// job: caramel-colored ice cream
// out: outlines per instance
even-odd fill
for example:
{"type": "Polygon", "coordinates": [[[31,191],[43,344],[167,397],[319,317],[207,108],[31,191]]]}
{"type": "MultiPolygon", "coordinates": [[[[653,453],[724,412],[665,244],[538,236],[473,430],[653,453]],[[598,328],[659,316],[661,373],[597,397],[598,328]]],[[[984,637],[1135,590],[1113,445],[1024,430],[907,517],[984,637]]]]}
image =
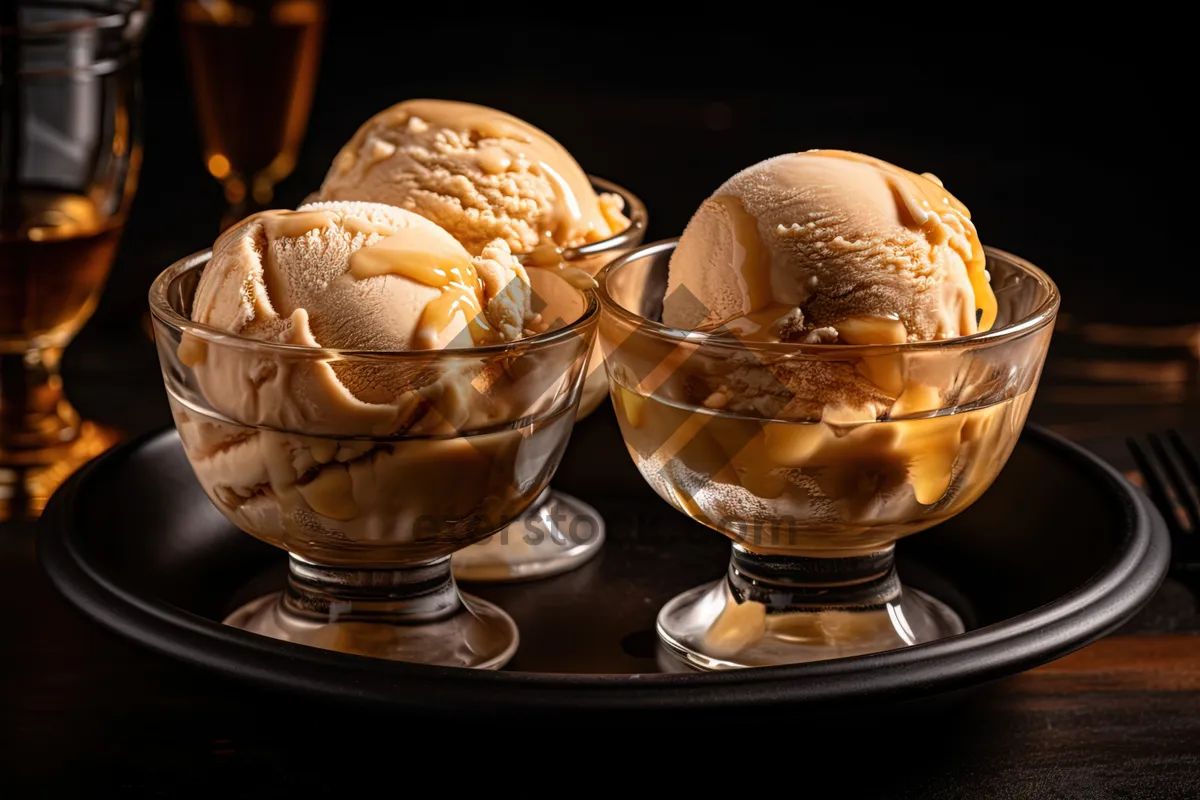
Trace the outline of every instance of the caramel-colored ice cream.
{"type": "Polygon", "coordinates": [[[267,211],[250,217],[219,238],[197,290],[192,319],[254,339],[337,349],[403,350],[476,345],[521,338],[532,319],[528,276],[502,241],[493,241],[473,258],[454,237],[419,215],[379,203],[313,203],[294,211],[267,211]]]}
{"type": "MultiPolygon", "coordinates": [[[[219,237],[196,291],[191,319],[244,337],[288,345],[355,350],[400,351],[478,345],[519,339],[543,323],[531,307],[532,290],[526,273],[501,240],[488,245],[481,256],[472,257],[453,237],[423,217],[394,207],[370,203],[316,203],[294,211],[269,211],[254,215],[219,237]]],[[[312,432],[394,433],[412,424],[414,414],[425,413],[425,398],[413,393],[413,377],[396,368],[313,358],[282,359],[248,349],[207,347],[198,338],[186,337],[179,356],[195,370],[209,402],[235,420],[279,429],[312,432]]],[[[427,393],[448,382],[444,375],[427,393]]]]}
{"type": "MultiPolygon", "coordinates": [[[[747,168],[723,184],[694,214],[671,259],[662,321],[673,327],[727,333],[746,342],[791,342],[805,344],[893,345],[966,336],[992,327],[998,308],[989,282],[984,251],[967,209],[931,175],[918,175],[871,157],[843,151],[819,150],[776,157],[747,168]]],[[[707,407],[783,419],[873,420],[887,414],[911,381],[899,356],[872,356],[853,360],[775,360],[767,369],[755,353],[732,353],[708,383],[707,407]]]]}
{"type": "Polygon", "coordinates": [[[191,320],[236,335],[224,339],[184,331],[177,353],[194,374],[194,384],[168,379],[176,425],[197,477],[217,507],[243,530],[322,563],[355,563],[365,547],[380,561],[442,557],[488,534],[521,512],[544,487],[564,447],[572,416],[571,395],[589,341],[567,339],[560,347],[478,351],[459,348],[512,342],[575,319],[584,311],[584,297],[553,272],[538,271],[539,315],[531,307],[535,286],[503,240],[494,240],[473,257],[452,235],[418,214],[382,204],[337,201],[254,215],[221,236],[195,290],[191,320]]]}
{"type": "Polygon", "coordinates": [[[663,317],[665,324],[686,329],[710,329],[723,325],[738,335],[756,339],[815,343],[888,344],[951,338],[986,330],[995,319],[996,305],[986,274],[984,253],[967,209],[931,175],[918,175],[873,158],[843,151],[820,150],[775,157],[742,171],[722,185],[695,213],[673,254],[663,317]]]}
{"type": "MultiPolygon", "coordinates": [[[[992,327],[999,309],[985,267],[985,254],[966,208],[930,176],[919,176],[867,156],[838,151],[814,151],[777,157],[746,169],[726,182],[694,215],[670,259],[662,317],[666,326],[715,334],[715,338],[651,336],[635,322],[606,315],[601,328],[612,376],[614,405],[635,462],[658,492],[683,511],[756,551],[786,553],[870,549],[935,522],[972,501],[990,482],[1016,438],[1030,395],[1003,395],[987,361],[965,362],[956,348],[923,352],[900,345],[966,336],[992,327]],[[762,540],[763,531],[784,535],[783,539],[762,540]]],[[[630,309],[649,308],[635,282],[612,275],[605,286],[630,309]]]]}
{"type": "Polygon", "coordinates": [[[324,564],[409,562],[442,557],[484,537],[522,512],[545,487],[565,448],[572,415],[551,414],[519,428],[443,437],[380,438],[313,436],[246,426],[200,413],[172,395],[171,405],[180,438],[197,478],[216,507],[240,529],[298,555],[324,564]]]}
{"type": "Polygon", "coordinates": [[[596,194],[583,170],[562,145],[538,128],[500,111],[472,104],[439,100],[410,100],[386,109],[367,121],[336,157],[317,195],[320,200],[358,200],[391,204],[422,215],[448,231],[474,255],[498,238],[516,253],[530,253],[540,246],[572,247],[609,238],[629,226],[618,195],[596,194]]]}
{"type": "Polygon", "coordinates": [[[657,626],[665,643],[693,667],[759,666],[877,652],[963,631],[959,620],[922,596],[903,599],[891,566],[891,548],[898,539],[941,523],[967,508],[990,487],[1012,452],[1028,413],[1050,333],[1049,324],[1015,336],[1007,329],[1035,309],[1036,281],[1014,262],[982,247],[967,209],[937,181],[852,152],[816,151],[773,158],[736,174],[699,208],[674,250],[662,245],[610,266],[603,280],[601,333],[615,411],[627,449],[649,486],[674,507],[736,543],[728,578],[676,597],[660,613],[657,626]],[[863,573],[842,575],[847,594],[827,590],[846,557],[862,557],[863,573]],[[758,560],[749,554],[816,559],[810,565],[758,560]],[[992,289],[987,265],[996,269],[998,292],[992,289]]]}

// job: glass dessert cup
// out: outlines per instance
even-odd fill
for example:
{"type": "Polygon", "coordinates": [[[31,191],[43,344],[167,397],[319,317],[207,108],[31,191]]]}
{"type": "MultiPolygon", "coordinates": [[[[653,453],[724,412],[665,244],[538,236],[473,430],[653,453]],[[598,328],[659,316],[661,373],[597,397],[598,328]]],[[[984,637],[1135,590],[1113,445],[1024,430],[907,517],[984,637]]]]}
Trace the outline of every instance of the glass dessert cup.
{"type": "Polygon", "coordinates": [[[647,245],[611,263],[601,277],[601,337],[614,406],[628,450],[646,481],[673,507],[733,540],[733,553],[726,577],[677,596],[661,609],[656,627],[665,651],[688,667],[705,670],[784,664],[879,652],[962,633],[962,621],[944,602],[900,585],[894,566],[894,544],[900,538],[931,527],[966,509],[990,486],[1014,448],[1039,379],[1058,307],[1058,290],[1044,273],[1023,260],[989,247],[986,257],[1000,313],[992,330],[962,338],[900,345],[823,345],[743,342],[722,329],[707,333],[670,329],[659,322],[673,240],[647,245]]]}
{"type": "Polygon", "coordinates": [[[254,601],[230,614],[225,624],[287,641],[366,656],[448,666],[499,668],[511,658],[519,641],[515,624],[500,608],[458,592],[451,570],[451,554],[504,528],[542,494],[559,462],[571,432],[599,313],[594,292],[581,292],[552,274],[540,276],[534,290],[566,302],[549,331],[516,342],[473,348],[397,352],[336,350],[277,344],[241,337],[190,321],[191,301],[210,252],[177,261],[154,281],[150,295],[156,342],[168,398],[183,447],[202,487],[217,508],[239,529],[288,552],[290,568],[286,590],[254,601]]]}
{"type": "Polygon", "coordinates": [[[243,0],[215,3],[204,0],[182,0],[178,5],[181,39],[190,74],[206,169],[222,186],[227,206],[221,221],[221,231],[253,213],[269,208],[277,184],[293,172],[308,123],[319,66],[328,11],[326,0],[243,0]]]}
{"type": "MultiPolygon", "coordinates": [[[[596,509],[574,497],[548,488],[523,516],[496,535],[453,555],[453,567],[456,578],[470,582],[514,582],[548,577],[572,570],[586,562],[600,552],[605,536],[605,523],[596,509]]],[[[620,233],[607,239],[554,253],[548,258],[543,254],[534,254],[524,260],[528,266],[542,266],[559,271],[568,276],[581,277],[579,271],[593,277],[612,260],[640,245],[644,239],[647,222],[647,212],[641,200],[623,187],[594,176],[589,176],[596,193],[614,193],[622,197],[630,225],[620,233]]],[[[581,419],[596,410],[608,394],[608,383],[599,344],[592,348],[576,419],[581,419]]]]}
{"type": "Polygon", "coordinates": [[[0,72],[0,234],[0,520],[38,517],[54,490],[79,467],[120,440],[120,431],[82,418],[67,399],[60,371],[61,355],[96,309],[115,257],[128,210],[135,193],[141,157],[140,46],[150,3],[137,0],[97,0],[89,3],[6,3],[0,33],[4,63],[0,72]]]}

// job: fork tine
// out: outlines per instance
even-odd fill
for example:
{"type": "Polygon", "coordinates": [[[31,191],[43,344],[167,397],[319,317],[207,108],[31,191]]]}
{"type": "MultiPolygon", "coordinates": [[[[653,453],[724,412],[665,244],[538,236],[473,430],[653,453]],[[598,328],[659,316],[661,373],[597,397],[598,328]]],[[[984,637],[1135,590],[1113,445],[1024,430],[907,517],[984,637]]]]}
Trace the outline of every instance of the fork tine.
{"type": "Polygon", "coordinates": [[[1160,467],[1167,477],[1173,500],[1172,509],[1182,511],[1188,531],[1195,531],[1200,524],[1196,511],[1196,505],[1200,505],[1200,499],[1197,499],[1183,468],[1178,462],[1172,447],[1168,446],[1161,435],[1151,434],[1147,437],[1151,449],[1160,467]]]}
{"type": "Polygon", "coordinates": [[[1196,452],[1177,429],[1170,429],[1167,433],[1167,437],[1174,445],[1182,463],[1188,471],[1193,485],[1200,487],[1200,458],[1197,457],[1196,452]]]}
{"type": "Polygon", "coordinates": [[[1159,463],[1155,460],[1147,457],[1145,452],[1135,439],[1127,438],[1126,444],[1145,483],[1146,492],[1165,520],[1174,543],[1180,539],[1183,533],[1177,516],[1173,510],[1168,481],[1159,463]]]}
{"type": "Polygon", "coordinates": [[[1180,489],[1177,493],[1188,514],[1194,534],[1200,534],[1200,467],[1195,454],[1178,430],[1172,429],[1167,432],[1166,437],[1172,456],[1170,463],[1173,467],[1177,484],[1180,489]]]}

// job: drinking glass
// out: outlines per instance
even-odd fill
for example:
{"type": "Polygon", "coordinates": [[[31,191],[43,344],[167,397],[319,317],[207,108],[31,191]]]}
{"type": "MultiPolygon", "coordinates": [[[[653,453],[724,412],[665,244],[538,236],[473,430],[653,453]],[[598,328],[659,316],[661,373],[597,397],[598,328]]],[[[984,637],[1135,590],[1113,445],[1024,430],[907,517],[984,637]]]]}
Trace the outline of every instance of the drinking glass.
{"type": "Polygon", "coordinates": [[[627,448],[643,477],[673,507],[733,540],[733,553],[726,577],[677,596],[660,610],[656,627],[667,652],[692,668],[710,670],[800,662],[883,651],[962,633],[963,623],[949,606],[922,592],[901,586],[894,567],[894,545],[897,539],[934,526],[966,509],[990,486],[1014,448],[1041,373],[1059,302],[1058,291],[1047,275],[1022,259],[988,247],[987,264],[1000,313],[993,329],[963,338],[909,344],[857,346],[743,342],[724,329],[709,333],[671,329],[660,322],[673,240],[644,246],[611,263],[601,275],[601,339],[613,403],[627,448]],[[845,402],[845,397],[874,395],[895,399],[879,417],[845,402]]]}
{"type": "Polygon", "coordinates": [[[209,173],[222,183],[228,207],[221,225],[223,229],[271,202],[276,184],[292,172],[307,125],[322,46],[326,15],[326,0],[180,0],[180,22],[201,129],[204,161],[209,173]]]}
{"type": "MultiPolygon", "coordinates": [[[[472,582],[516,582],[557,575],[582,565],[599,552],[605,539],[605,523],[598,511],[590,505],[568,494],[548,488],[527,513],[496,535],[456,553],[453,558],[454,573],[459,579],[472,582]]],[[[624,200],[624,210],[630,220],[629,227],[612,237],[575,248],[563,249],[556,267],[565,273],[595,277],[608,262],[642,244],[648,220],[646,207],[637,196],[623,187],[595,176],[588,176],[596,193],[615,193],[624,200]]],[[[607,396],[609,388],[598,343],[592,349],[582,393],[577,420],[595,411],[607,396]]]]}
{"type": "Polygon", "coordinates": [[[71,472],[118,440],[117,432],[82,420],[64,397],[59,368],[62,352],[94,310],[108,276],[135,187],[140,161],[138,51],[148,11],[148,3],[116,0],[71,4],[24,0],[3,4],[0,19],[0,344],[0,518],[39,515],[50,494],[71,472]]]}
{"type": "Polygon", "coordinates": [[[210,252],[183,259],[163,272],[151,287],[150,304],[164,382],[182,444],[201,486],[218,509],[239,529],[290,553],[287,589],[242,606],[224,621],[229,625],[287,641],[368,656],[448,666],[498,668],[510,659],[518,644],[515,623],[497,606],[458,592],[451,570],[450,554],[494,533],[525,511],[543,491],[560,461],[572,428],[599,314],[595,293],[580,291],[550,272],[535,276],[533,289],[550,302],[542,317],[552,323],[547,332],[509,343],[471,348],[393,352],[340,350],[277,344],[238,336],[190,321],[192,297],[210,252]],[[371,403],[349,396],[345,386],[372,386],[371,403]]]}

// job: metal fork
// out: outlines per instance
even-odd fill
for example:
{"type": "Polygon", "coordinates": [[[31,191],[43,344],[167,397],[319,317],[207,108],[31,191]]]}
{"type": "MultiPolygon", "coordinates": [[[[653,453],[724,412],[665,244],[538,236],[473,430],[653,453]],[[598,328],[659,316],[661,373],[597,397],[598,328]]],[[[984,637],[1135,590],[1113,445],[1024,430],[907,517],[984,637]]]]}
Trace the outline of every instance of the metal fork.
{"type": "Polygon", "coordinates": [[[1142,476],[1147,493],[1165,519],[1172,538],[1173,567],[1177,570],[1200,573],[1200,461],[1194,451],[1177,430],[1172,429],[1163,434],[1147,434],[1145,447],[1133,438],[1127,439],[1126,444],[1142,476]]]}

